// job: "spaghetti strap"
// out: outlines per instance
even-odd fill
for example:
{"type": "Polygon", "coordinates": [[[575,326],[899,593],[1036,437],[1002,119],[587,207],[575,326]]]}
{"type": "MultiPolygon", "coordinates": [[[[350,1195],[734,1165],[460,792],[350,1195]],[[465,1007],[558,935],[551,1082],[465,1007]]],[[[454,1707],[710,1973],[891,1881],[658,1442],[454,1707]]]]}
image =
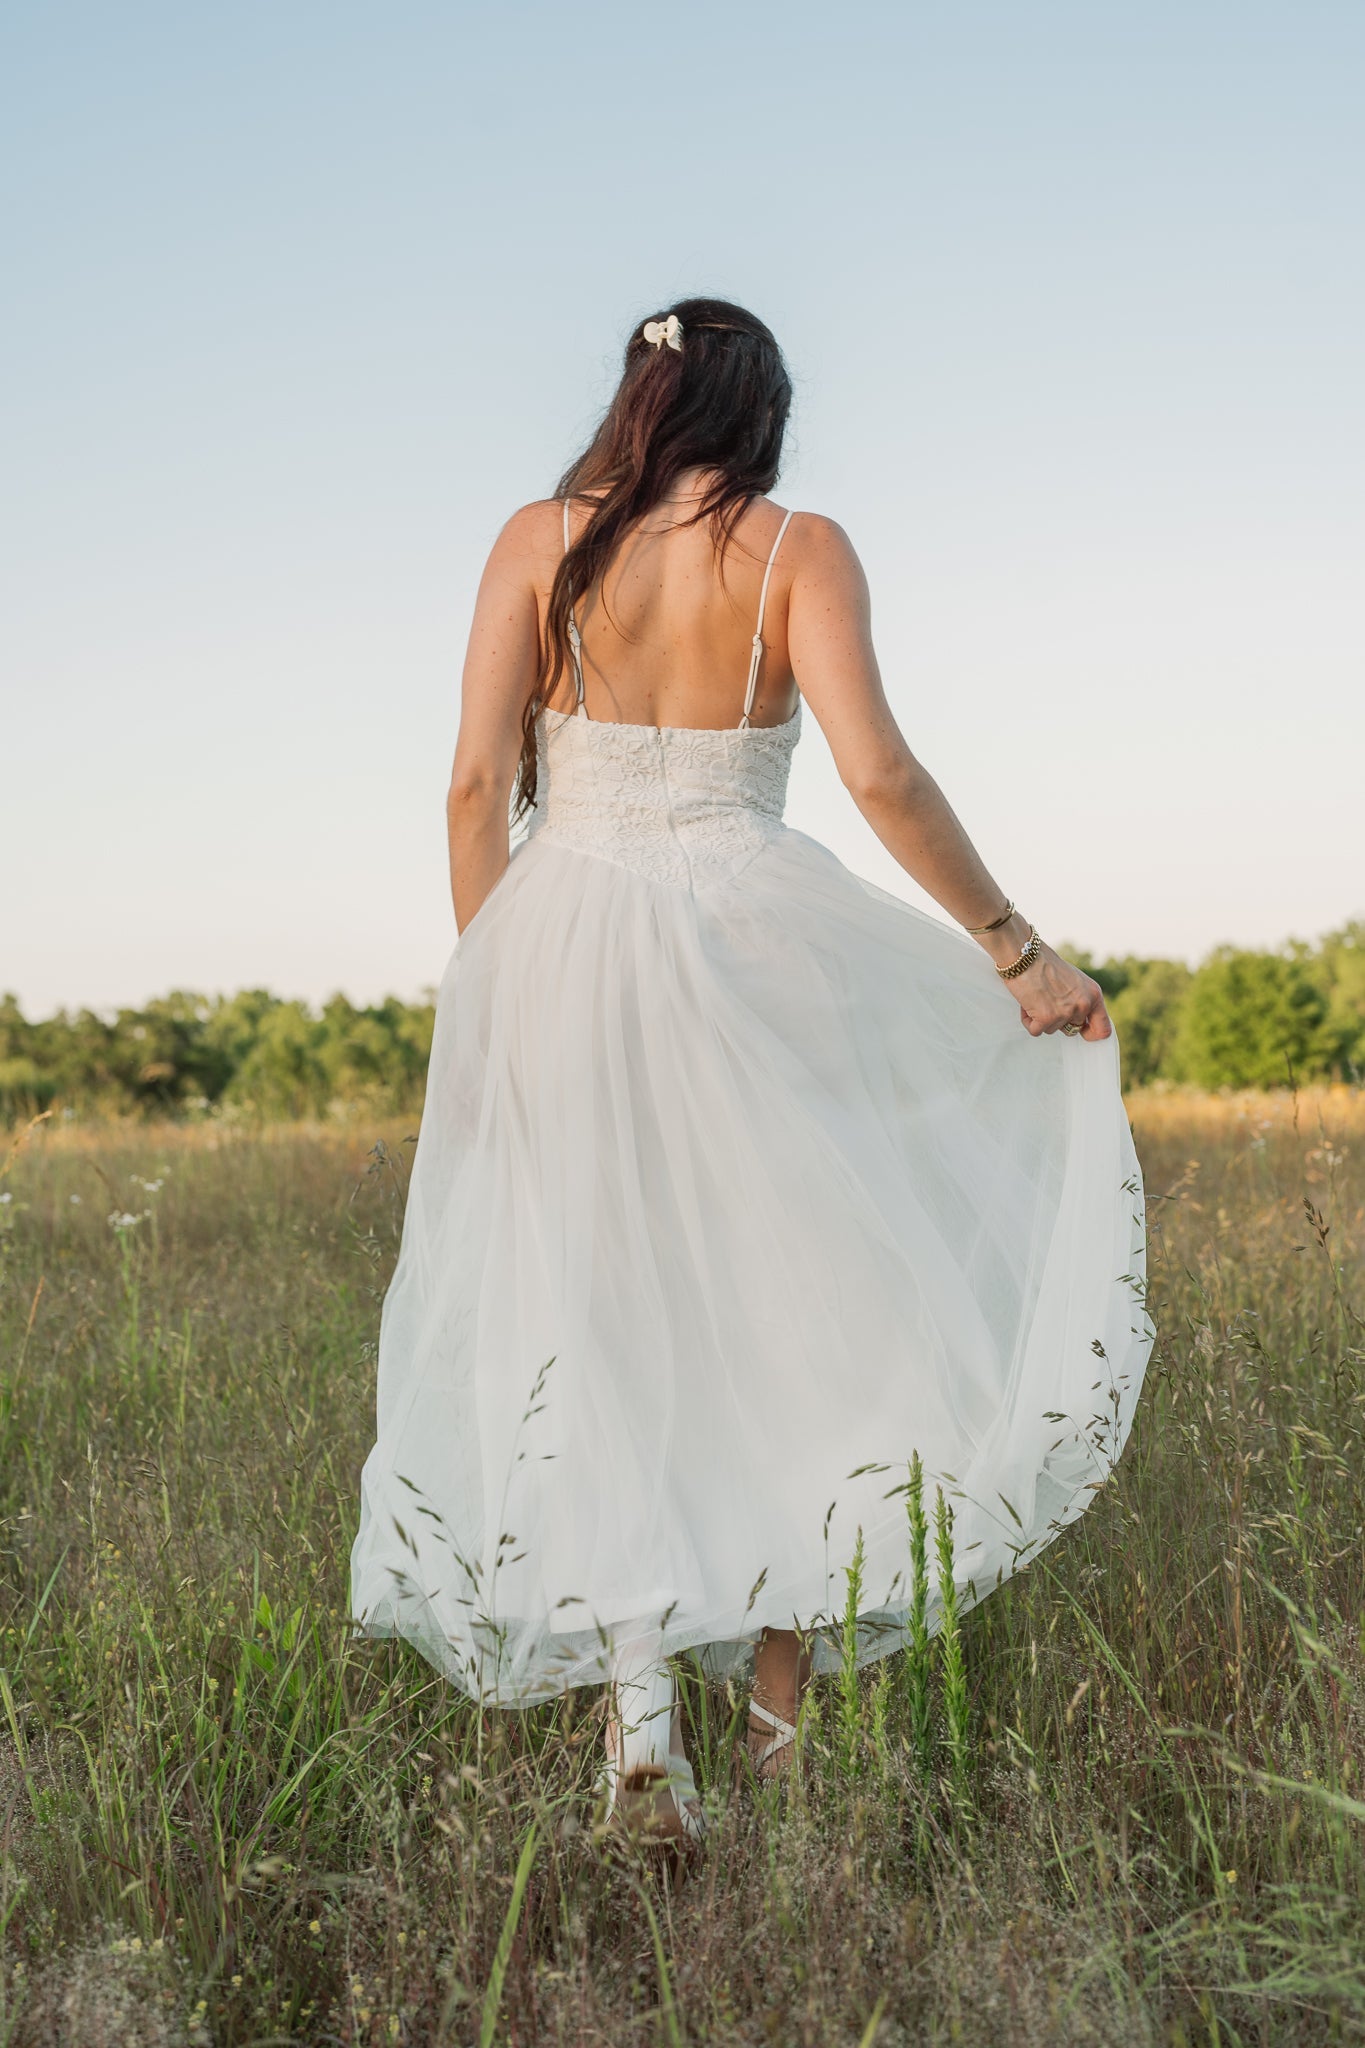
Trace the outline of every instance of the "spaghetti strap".
{"type": "MultiPolygon", "coordinates": [[[[576,679],[577,701],[577,715],[587,718],[585,698],[580,636],[572,600],[572,585],[570,582],[570,601],[567,627],[576,679]]],[[[563,501],[563,518],[564,550],[567,555],[570,544],[570,522],[569,499],[563,501]]]]}
{"type": "Polygon", "coordinates": [[[794,513],[788,509],[779,528],[766,565],[760,595],[756,628],[753,640],[743,711],[739,724],[739,729],[748,729],[763,651],[762,632],[768,587],[774,563],[782,540],[794,513]]]}

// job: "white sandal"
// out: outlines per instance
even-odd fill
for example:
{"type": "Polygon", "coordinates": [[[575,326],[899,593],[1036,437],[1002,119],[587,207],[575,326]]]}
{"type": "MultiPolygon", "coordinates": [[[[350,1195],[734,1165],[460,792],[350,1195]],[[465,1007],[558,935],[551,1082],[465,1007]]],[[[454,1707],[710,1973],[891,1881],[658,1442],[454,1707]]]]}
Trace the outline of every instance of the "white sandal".
{"type": "Polygon", "coordinates": [[[682,1749],[681,1716],[674,1675],[669,1664],[649,1664],[629,1649],[614,1658],[612,1701],[607,1723],[605,1763],[596,1785],[596,1825],[607,1835],[674,1856],[696,1852],[706,1835],[707,1823],[691,1765],[682,1749]],[[667,1716],[667,1733],[659,1726],[667,1716]]]}
{"type": "Polygon", "coordinates": [[[751,1696],[749,1704],[749,1713],[776,1731],[756,1756],[749,1752],[749,1760],[756,1774],[761,1774],[766,1763],[794,1744],[797,1732],[796,1726],[762,1705],[751,1696]]]}

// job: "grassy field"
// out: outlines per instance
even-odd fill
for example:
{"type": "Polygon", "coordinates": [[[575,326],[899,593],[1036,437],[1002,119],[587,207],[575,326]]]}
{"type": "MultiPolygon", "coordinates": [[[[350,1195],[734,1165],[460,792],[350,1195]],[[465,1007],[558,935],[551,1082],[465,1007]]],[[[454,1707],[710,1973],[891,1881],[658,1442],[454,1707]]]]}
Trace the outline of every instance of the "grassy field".
{"type": "MultiPolygon", "coordinates": [[[[0,1189],[0,2048],[83,2048],[200,2043],[833,2044],[1307,2043],[1365,2039],[1365,1328],[1365,1097],[1339,1093],[1210,1100],[1150,1095],[1131,1105],[1149,1189],[1158,1352],[1121,1470],[1078,1525],[963,1623],[968,1749],[955,1775],[937,1668],[928,1781],[915,1735],[925,1672],[906,1657],[816,1687],[791,1788],[726,1798],[702,1874],[679,1892],[603,1858],[583,1822],[600,1740],[600,1696],[585,1690],[523,1718],[476,1712],[402,1649],[345,1641],[346,1566],[371,1411],[377,1309],[401,1225],[407,1129],[41,1128],[14,1151],[0,1189]]],[[[700,1776],[723,1795],[739,1702],[684,1676],[700,1776]]]]}

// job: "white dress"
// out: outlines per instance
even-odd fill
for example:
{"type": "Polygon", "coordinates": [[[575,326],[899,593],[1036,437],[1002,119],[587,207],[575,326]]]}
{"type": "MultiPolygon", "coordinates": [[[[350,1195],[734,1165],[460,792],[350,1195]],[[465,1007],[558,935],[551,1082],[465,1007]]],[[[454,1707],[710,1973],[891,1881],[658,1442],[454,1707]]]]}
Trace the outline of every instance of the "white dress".
{"type": "MultiPolygon", "coordinates": [[[[685,729],[600,722],[578,713],[542,712],[535,823],[457,944],[443,979],[400,1255],[381,1318],[377,1439],[364,1468],[350,1607],[361,1633],[404,1637],[475,1698],[522,1706],[606,1677],[613,1643],[652,1635],[666,1655],[694,1647],[715,1676],[740,1667],[761,1627],[817,1626],[840,1613],[857,1532],[864,1545],[860,1662],[902,1645],[909,1573],[904,1483],[912,1451],[951,1500],[962,1603],[981,1597],[1085,1509],[1126,1440],[1149,1354],[1141,1180],[1118,1087],[1117,1044],[1025,1033],[1015,999],[973,941],[850,873],[828,849],[782,822],[800,716],[766,729],[748,725],[761,644],[761,604],[744,717],[734,729],[685,729]]],[[[838,1661],[832,1636],[816,1635],[816,1669],[838,1661]]]]}

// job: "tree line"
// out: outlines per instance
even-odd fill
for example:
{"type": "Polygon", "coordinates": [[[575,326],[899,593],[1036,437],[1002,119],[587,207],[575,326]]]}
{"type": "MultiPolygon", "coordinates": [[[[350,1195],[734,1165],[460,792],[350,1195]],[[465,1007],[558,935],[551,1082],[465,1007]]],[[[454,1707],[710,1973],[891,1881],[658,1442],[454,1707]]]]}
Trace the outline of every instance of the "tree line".
{"type": "MultiPolygon", "coordinates": [[[[314,1118],[355,1109],[401,1113],[419,1108],[435,1020],[431,1001],[356,1006],[339,994],[318,1008],[257,989],[214,998],[181,991],[106,1015],[86,1009],[29,1021],[12,994],[0,999],[0,1116],[9,1122],[51,1107],[108,1113],[207,1114],[232,1108],[267,1119],[314,1118]]],[[[1206,1089],[1265,1088],[1321,1080],[1365,1081],[1365,921],[1355,921],[1312,945],[1296,941],[1274,952],[1220,947],[1196,967],[1163,958],[1077,958],[1101,984],[1119,1032],[1127,1086],[1164,1081],[1206,1089]]]]}
{"type": "Polygon", "coordinates": [[[1288,1086],[1304,1081],[1365,1081],[1365,921],[1356,920],[1311,945],[1297,940],[1273,952],[1220,946],[1195,969],[1174,960],[1127,957],[1097,962],[1082,954],[1074,956],[1101,984],[1120,1038],[1126,1085],[1165,1081],[1210,1090],[1288,1086]]]}
{"type": "Polygon", "coordinates": [[[181,991],[106,1016],[86,1009],[29,1022],[12,995],[0,999],[0,1115],[10,1121],[51,1107],[108,1113],[203,1114],[230,1108],[271,1119],[315,1118],[354,1108],[401,1112],[420,1104],[432,1036],[434,1005],[392,999],[359,1008],[338,994],[318,1009],[259,989],[211,998],[181,991]]]}

